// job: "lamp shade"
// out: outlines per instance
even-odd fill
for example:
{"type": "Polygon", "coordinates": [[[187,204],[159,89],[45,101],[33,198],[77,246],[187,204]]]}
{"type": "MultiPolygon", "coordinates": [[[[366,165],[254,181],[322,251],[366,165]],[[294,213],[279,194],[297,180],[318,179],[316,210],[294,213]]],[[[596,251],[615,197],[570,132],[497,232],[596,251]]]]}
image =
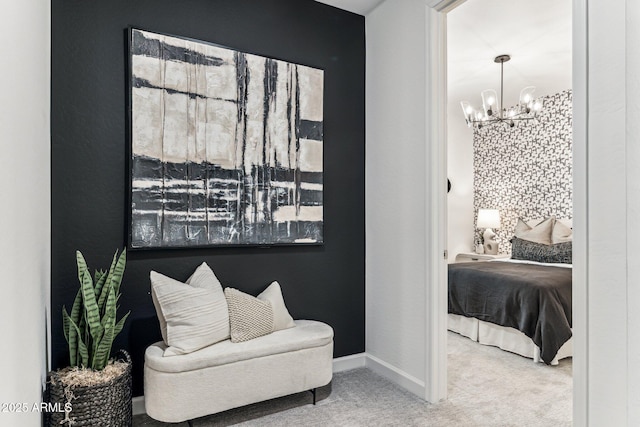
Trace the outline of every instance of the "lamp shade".
{"type": "Polygon", "coordinates": [[[500,228],[500,215],[498,209],[479,209],[478,213],[477,224],[477,228],[500,228]]]}

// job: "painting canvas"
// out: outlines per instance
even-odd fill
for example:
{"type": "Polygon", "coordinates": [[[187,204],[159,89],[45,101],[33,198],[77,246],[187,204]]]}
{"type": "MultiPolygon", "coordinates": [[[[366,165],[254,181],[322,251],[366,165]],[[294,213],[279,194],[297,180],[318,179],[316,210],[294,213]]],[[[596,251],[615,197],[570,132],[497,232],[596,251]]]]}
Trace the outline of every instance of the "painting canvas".
{"type": "Polygon", "coordinates": [[[131,216],[129,239],[131,249],[190,247],[227,245],[323,244],[323,70],[247,53],[196,40],[130,29],[130,58],[131,216]]]}

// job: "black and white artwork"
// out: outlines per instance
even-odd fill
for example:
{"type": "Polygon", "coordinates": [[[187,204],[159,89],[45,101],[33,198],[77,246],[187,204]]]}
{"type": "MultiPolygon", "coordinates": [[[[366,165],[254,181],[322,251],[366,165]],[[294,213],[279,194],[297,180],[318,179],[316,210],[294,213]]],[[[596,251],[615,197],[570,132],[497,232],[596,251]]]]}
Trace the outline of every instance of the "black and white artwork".
{"type": "Polygon", "coordinates": [[[130,247],[134,249],[231,245],[323,244],[323,70],[251,54],[204,42],[132,29],[130,33],[131,195],[130,247]]]}

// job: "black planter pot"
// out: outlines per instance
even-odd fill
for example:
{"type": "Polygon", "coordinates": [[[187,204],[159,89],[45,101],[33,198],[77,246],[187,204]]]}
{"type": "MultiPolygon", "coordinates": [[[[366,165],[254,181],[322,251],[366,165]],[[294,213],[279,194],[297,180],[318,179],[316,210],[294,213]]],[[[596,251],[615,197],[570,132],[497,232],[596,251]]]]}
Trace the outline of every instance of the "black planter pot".
{"type": "Polygon", "coordinates": [[[80,387],[65,387],[58,378],[58,372],[49,372],[47,379],[47,387],[45,393],[46,400],[54,410],[45,414],[45,426],[85,426],[124,427],[132,425],[132,395],[131,356],[124,350],[119,350],[117,358],[127,363],[125,371],[115,379],[100,385],[80,387]],[[65,413],[65,405],[70,411],[65,413]]]}

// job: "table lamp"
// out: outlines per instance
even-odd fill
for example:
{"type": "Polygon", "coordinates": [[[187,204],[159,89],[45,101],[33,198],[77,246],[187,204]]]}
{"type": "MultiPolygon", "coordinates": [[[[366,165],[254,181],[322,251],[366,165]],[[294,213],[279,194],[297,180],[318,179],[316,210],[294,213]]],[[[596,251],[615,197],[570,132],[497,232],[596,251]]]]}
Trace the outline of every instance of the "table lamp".
{"type": "Polygon", "coordinates": [[[477,229],[485,228],[483,235],[484,249],[484,253],[494,255],[498,254],[498,243],[495,239],[496,235],[491,228],[500,228],[500,215],[498,209],[479,209],[477,220],[477,229]]]}

